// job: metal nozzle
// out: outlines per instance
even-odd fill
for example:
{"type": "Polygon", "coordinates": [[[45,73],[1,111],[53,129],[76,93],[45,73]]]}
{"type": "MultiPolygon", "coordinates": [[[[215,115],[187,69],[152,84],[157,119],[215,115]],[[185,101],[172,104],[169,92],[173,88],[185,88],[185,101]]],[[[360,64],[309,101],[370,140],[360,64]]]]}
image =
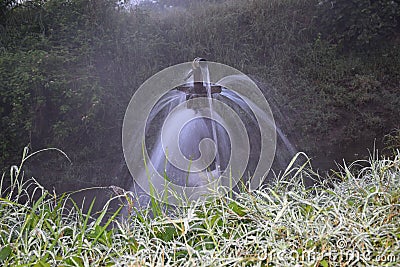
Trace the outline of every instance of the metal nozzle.
{"type": "MultiPolygon", "coordinates": [[[[184,80],[186,81],[191,77],[193,77],[193,83],[187,83],[177,88],[178,90],[187,93],[187,99],[204,96],[208,95],[207,94],[207,89],[204,83],[204,79],[202,69],[207,66],[207,59],[196,57],[192,62],[192,68],[184,80]]],[[[214,84],[208,84],[209,88],[210,88],[211,94],[217,93],[221,93],[221,86],[214,84]]]]}
{"type": "Polygon", "coordinates": [[[207,62],[207,60],[206,59],[197,57],[197,58],[194,59],[192,63],[192,67],[193,71],[195,69],[197,69],[207,62]]]}

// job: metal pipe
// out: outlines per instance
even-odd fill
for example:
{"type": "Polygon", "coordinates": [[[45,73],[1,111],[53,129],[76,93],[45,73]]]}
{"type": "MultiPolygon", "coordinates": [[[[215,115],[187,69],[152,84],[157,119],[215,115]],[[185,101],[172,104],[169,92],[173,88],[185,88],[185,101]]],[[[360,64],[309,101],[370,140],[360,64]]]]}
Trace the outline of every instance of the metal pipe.
{"type": "MultiPolygon", "coordinates": [[[[205,85],[204,87],[204,78],[202,72],[201,67],[204,67],[207,63],[206,59],[200,58],[195,58],[192,63],[192,69],[189,74],[186,78],[186,80],[193,76],[193,83],[187,83],[183,85],[178,87],[177,90],[184,92],[187,94],[187,99],[189,99],[202,96],[202,97],[207,96],[207,89],[205,85]]],[[[214,84],[210,84],[211,90],[211,94],[217,93],[221,93],[222,89],[221,86],[214,84]]]]}

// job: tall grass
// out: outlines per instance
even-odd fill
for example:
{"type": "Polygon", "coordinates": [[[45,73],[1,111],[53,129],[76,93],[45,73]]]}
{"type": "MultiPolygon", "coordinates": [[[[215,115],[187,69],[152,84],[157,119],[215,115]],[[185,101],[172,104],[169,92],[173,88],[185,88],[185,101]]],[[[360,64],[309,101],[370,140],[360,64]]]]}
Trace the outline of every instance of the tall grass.
{"type": "Polygon", "coordinates": [[[69,194],[57,195],[48,191],[33,179],[24,180],[22,169],[13,166],[9,175],[4,173],[1,179],[12,178],[13,184],[6,190],[1,191],[0,205],[0,260],[4,266],[197,266],[318,266],[350,266],[354,265],[395,266],[400,258],[400,188],[400,153],[398,149],[392,158],[371,157],[368,161],[359,161],[343,166],[330,177],[322,177],[313,172],[309,163],[296,167],[295,158],[285,172],[260,189],[250,192],[245,191],[228,195],[222,198],[211,199],[204,203],[193,203],[185,208],[178,208],[168,214],[160,214],[151,220],[148,209],[138,210],[128,218],[117,220],[118,210],[105,220],[108,204],[97,216],[92,216],[92,203],[87,213],[83,213],[78,204],[68,205],[71,200],[69,194]],[[318,178],[322,183],[308,188],[304,185],[303,179],[318,178]]]}

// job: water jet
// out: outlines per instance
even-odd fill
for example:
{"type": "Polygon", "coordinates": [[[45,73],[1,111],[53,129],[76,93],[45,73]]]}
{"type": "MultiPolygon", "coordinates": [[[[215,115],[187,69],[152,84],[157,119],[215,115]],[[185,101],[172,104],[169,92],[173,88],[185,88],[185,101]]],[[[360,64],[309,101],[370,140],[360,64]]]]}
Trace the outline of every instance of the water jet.
{"type": "MultiPolygon", "coordinates": [[[[228,66],[196,58],[193,62],[180,64],[166,69],[155,75],[142,85],[132,99],[124,119],[123,135],[124,155],[134,182],[130,190],[143,197],[142,204],[146,205],[149,201],[149,193],[156,190],[158,199],[176,204],[168,191],[172,190],[190,200],[199,198],[221,185],[232,189],[241,180],[249,183],[249,189],[257,188],[262,182],[272,164],[274,158],[277,132],[279,136],[284,137],[281,131],[277,131],[271,111],[262,93],[251,79],[239,71],[228,66]],[[144,113],[136,113],[139,104],[144,113]],[[134,123],[145,121],[140,127],[134,123]],[[139,149],[142,153],[138,154],[139,149]]],[[[286,144],[291,145],[288,141],[284,140],[286,144]]]]}

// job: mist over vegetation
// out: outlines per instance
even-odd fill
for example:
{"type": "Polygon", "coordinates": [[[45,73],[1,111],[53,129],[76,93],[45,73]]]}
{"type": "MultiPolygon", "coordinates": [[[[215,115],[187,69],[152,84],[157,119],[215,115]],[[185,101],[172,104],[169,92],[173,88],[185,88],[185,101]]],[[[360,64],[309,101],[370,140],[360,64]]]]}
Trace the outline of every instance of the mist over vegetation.
{"type": "Polygon", "coordinates": [[[65,151],[72,158],[73,168],[66,169],[66,162],[49,154],[35,167],[46,171],[40,178],[57,188],[61,182],[72,183],[76,186],[110,184],[125,185],[121,142],[121,126],[126,107],[135,90],[149,77],[168,66],[192,60],[198,56],[234,67],[247,74],[260,84],[269,102],[280,110],[275,112],[277,123],[300,152],[304,151],[317,161],[333,161],[372,148],[375,140],[378,145],[385,142],[384,136],[400,126],[398,117],[400,113],[400,7],[398,1],[379,0],[372,2],[365,0],[341,1],[294,0],[212,1],[176,1],[168,0],[144,3],[128,8],[108,0],[47,0],[21,1],[5,0],[0,3],[0,131],[1,149],[0,160],[2,168],[18,161],[23,147],[29,144],[32,150],[55,146],[65,151]]]}

